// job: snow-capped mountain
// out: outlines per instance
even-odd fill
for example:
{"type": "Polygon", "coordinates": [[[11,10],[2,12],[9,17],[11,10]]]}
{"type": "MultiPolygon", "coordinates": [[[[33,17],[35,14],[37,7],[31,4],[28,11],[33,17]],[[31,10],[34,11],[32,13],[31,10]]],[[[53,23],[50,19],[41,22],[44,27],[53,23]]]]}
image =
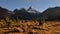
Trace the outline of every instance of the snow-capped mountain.
{"type": "Polygon", "coordinates": [[[30,13],[41,13],[39,12],[32,7],[31,6],[26,10],[30,13]]]}

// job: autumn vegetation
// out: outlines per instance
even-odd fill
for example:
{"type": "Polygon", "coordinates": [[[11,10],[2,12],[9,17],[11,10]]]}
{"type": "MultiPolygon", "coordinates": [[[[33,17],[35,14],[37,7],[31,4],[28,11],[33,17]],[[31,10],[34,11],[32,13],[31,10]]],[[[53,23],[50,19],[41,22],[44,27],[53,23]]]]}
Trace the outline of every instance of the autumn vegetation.
{"type": "MultiPolygon", "coordinates": [[[[15,9],[14,11],[10,11],[10,10],[0,7],[0,34],[60,34],[60,18],[59,17],[60,17],[59,12],[60,10],[59,10],[60,8],[59,7],[55,7],[55,8],[50,8],[43,12],[43,13],[38,13],[38,12],[37,13],[29,13],[29,12],[28,13],[26,9],[22,8],[18,10],[18,9],[15,9]],[[52,11],[55,11],[54,13],[51,13],[52,11]],[[58,11],[57,10],[58,10],[58,11]],[[57,11],[57,12],[56,11],[57,11]]],[[[34,9],[33,11],[37,12],[34,9]]],[[[31,7],[29,8],[30,11],[31,7]]]]}

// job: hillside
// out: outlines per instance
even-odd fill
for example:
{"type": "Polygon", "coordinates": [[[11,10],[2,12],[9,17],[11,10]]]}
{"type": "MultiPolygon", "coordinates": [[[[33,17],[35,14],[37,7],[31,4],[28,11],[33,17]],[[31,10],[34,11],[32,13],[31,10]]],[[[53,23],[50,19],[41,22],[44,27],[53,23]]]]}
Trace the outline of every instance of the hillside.
{"type": "Polygon", "coordinates": [[[31,9],[29,9],[29,11],[28,11],[28,9],[27,10],[23,8],[20,9],[15,9],[14,11],[9,11],[10,10],[0,7],[0,16],[2,20],[2,18],[6,18],[7,17],[11,18],[11,19],[17,19],[18,18],[18,19],[31,20],[33,19],[33,20],[38,18],[39,12],[35,10],[34,10],[30,7],[31,9]],[[29,12],[29,11],[31,11],[29,12]],[[30,13],[31,12],[31,13],[30,13]],[[35,13],[34,13],[35,12],[35,13]]]}
{"type": "Polygon", "coordinates": [[[6,17],[10,17],[9,18],[17,20],[18,17],[18,19],[31,20],[39,20],[43,19],[44,20],[48,20],[52,21],[55,20],[59,21],[60,19],[60,7],[55,7],[49,8],[44,11],[41,13],[35,9],[31,7],[30,7],[26,10],[25,8],[17,9],[16,9],[13,11],[11,11],[5,8],[0,7],[0,19],[6,19],[6,17]]]}
{"type": "Polygon", "coordinates": [[[60,7],[52,7],[54,8],[49,8],[40,14],[42,19],[54,20],[60,20],[60,7]]]}

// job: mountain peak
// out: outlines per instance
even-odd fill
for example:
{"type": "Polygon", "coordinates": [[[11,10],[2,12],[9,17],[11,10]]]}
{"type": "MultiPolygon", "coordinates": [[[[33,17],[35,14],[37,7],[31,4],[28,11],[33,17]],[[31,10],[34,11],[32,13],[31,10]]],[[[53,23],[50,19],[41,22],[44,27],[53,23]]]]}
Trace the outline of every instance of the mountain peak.
{"type": "Polygon", "coordinates": [[[32,6],[30,6],[27,11],[30,13],[38,13],[37,9],[36,11],[32,6]]]}
{"type": "Polygon", "coordinates": [[[27,9],[29,10],[33,10],[35,9],[31,6],[27,9]]]}

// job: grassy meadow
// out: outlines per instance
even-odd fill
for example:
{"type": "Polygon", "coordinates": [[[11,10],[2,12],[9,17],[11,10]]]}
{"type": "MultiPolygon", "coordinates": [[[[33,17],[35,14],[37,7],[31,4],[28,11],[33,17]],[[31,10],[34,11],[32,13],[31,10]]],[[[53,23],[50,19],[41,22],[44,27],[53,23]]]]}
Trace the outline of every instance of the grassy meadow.
{"type": "Polygon", "coordinates": [[[16,22],[16,20],[12,20],[8,18],[5,19],[7,20],[4,20],[0,19],[0,34],[60,34],[60,21],[42,21],[40,22],[36,20],[19,20],[18,18],[16,22]]]}

